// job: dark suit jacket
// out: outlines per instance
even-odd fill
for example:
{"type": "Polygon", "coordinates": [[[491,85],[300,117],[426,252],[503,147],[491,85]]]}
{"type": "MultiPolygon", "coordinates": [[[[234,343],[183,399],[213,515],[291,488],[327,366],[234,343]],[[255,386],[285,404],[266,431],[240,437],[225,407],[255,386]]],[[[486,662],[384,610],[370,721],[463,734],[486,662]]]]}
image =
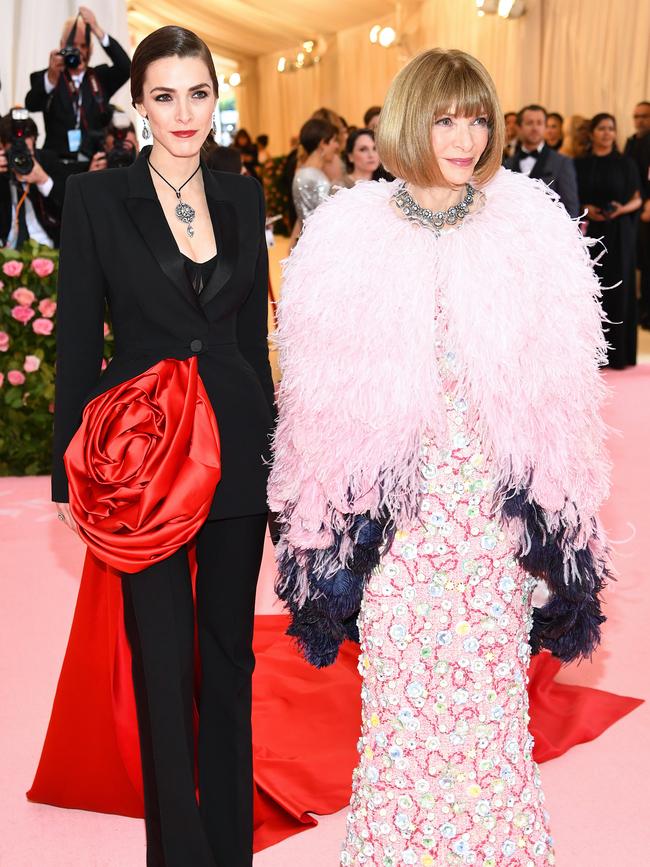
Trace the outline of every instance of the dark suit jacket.
{"type": "MultiPolygon", "coordinates": [[[[68,145],[67,131],[75,128],[76,120],[75,109],[62,73],[54,90],[49,95],[45,90],[44,78],[46,69],[30,74],[30,90],[25,98],[25,106],[31,112],[43,112],[46,134],[44,147],[53,151],[60,156],[70,156],[68,145]]],[[[82,132],[89,130],[100,130],[106,126],[106,117],[102,115],[106,110],[111,97],[129,78],[131,61],[125,51],[114,39],[110,38],[108,46],[104,49],[113,62],[112,66],[104,64],[91,68],[101,89],[101,96],[99,100],[94,96],[88,73],[84,77],[81,84],[82,132]]]]}
{"type": "MultiPolygon", "coordinates": [[[[55,155],[51,152],[36,149],[35,157],[53,181],[53,186],[48,197],[42,196],[36,185],[31,185],[28,195],[34,209],[35,214],[39,222],[57,247],[59,243],[61,218],[62,213],[66,176],[63,167],[55,155]]],[[[0,174],[0,245],[5,244],[11,230],[12,209],[10,185],[12,173],[8,172],[0,174]]]]}
{"type": "Polygon", "coordinates": [[[628,138],[625,147],[624,154],[634,159],[639,169],[641,184],[640,192],[644,201],[650,198],[650,132],[641,138],[633,135],[628,138]]]}
{"type": "MultiPolygon", "coordinates": [[[[544,145],[530,174],[530,178],[537,178],[542,180],[558,194],[562,203],[571,217],[577,217],[580,212],[580,207],[575,169],[572,159],[563,155],[544,145]]],[[[520,172],[520,160],[526,156],[519,148],[514,156],[504,161],[504,166],[513,171],[520,172]]]]}
{"type": "Polygon", "coordinates": [[[197,356],[200,374],[217,418],[221,441],[222,474],[209,517],[233,517],[266,512],[266,490],[269,438],[273,421],[274,392],[267,347],[268,264],[263,197],[259,183],[251,178],[202,168],[206,195],[217,241],[218,255],[216,270],[199,297],[193,292],[183,261],[156,195],[147,163],[148,147],[131,167],[70,176],[63,215],[57,318],[57,366],[52,499],[59,502],[68,500],[63,454],[81,419],[82,408],[88,400],[141,373],[163,359],[197,356]],[[115,341],[114,357],[101,375],[104,312],[108,303],[115,341]]]}

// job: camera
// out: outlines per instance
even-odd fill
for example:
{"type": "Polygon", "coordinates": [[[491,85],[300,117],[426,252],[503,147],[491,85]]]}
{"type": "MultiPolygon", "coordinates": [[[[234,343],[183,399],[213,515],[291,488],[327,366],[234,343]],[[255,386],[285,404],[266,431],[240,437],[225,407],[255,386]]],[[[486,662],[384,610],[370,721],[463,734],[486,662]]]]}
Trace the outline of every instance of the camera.
{"type": "Polygon", "coordinates": [[[63,57],[65,66],[69,69],[77,69],[81,62],[81,54],[79,48],[72,46],[66,46],[57,53],[63,57]]]}
{"type": "Polygon", "coordinates": [[[13,170],[16,174],[25,175],[29,174],[32,170],[34,166],[34,160],[26,141],[26,129],[29,118],[29,113],[23,109],[13,109],[11,113],[11,144],[6,153],[9,169],[13,170]]]}
{"type": "Polygon", "coordinates": [[[128,133],[132,127],[126,118],[116,113],[113,119],[112,125],[108,128],[107,133],[113,136],[113,147],[107,153],[107,168],[121,168],[130,166],[135,160],[136,156],[136,152],[131,142],[127,140],[128,133]],[[123,124],[122,118],[126,119],[126,125],[123,124]]]}

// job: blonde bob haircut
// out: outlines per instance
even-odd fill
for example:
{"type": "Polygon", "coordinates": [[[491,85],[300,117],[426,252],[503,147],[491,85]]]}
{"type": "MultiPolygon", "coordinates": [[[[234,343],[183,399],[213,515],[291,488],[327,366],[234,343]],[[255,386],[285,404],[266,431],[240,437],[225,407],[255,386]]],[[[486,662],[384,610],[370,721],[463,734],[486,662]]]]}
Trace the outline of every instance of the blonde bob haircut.
{"type": "Polygon", "coordinates": [[[481,63],[464,51],[435,48],[420,53],[401,70],[392,82],[381,112],[377,136],[377,149],[384,167],[395,176],[420,187],[450,186],[443,176],[434,154],[432,140],[432,128],[436,119],[452,112],[457,116],[470,117],[487,114],[489,132],[488,143],[476,166],[473,181],[479,187],[492,178],[501,166],[505,141],[505,124],[493,81],[481,63]]]}

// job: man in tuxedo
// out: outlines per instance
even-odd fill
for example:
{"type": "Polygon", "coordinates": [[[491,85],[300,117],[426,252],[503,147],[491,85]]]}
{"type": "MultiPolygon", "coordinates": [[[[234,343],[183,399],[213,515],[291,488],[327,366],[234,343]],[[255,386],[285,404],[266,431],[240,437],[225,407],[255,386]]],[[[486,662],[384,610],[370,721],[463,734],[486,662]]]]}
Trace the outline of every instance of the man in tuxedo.
{"type": "Polygon", "coordinates": [[[510,170],[523,173],[532,178],[541,179],[558,194],[563,205],[571,217],[578,217],[580,209],[575,169],[572,160],[549,147],[545,141],[547,111],[540,105],[528,105],[517,114],[517,126],[519,145],[513,157],[505,160],[504,165],[510,170]]]}
{"type": "Polygon", "coordinates": [[[635,107],[633,117],[635,133],[628,138],[625,147],[625,155],[631,157],[637,164],[641,179],[641,194],[643,202],[638,229],[637,261],[640,272],[640,292],[639,317],[641,327],[650,330],[650,101],[641,101],[635,107]]]}
{"type": "Polygon", "coordinates": [[[30,118],[24,124],[24,139],[33,161],[33,166],[28,173],[23,174],[10,167],[8,156],[14,142],[12,113],[0,119],[0,245],[18,249],[29,239],[50,247],[58,247],[66,174],[55,153],[35,149],[37,126],[30,118]]]}
{"type": "Polygon", "coordinates": [[[66,21],[59,48],[50,52],[49,68],[30,74],[31,88],[25,99],[25,105],[30,112],[43,112],[46,132],[45,148],[53,151],[63,160],[88,159],[92,154],[83,155],[84,143],[92,132],[99,133],[109,122],[111,96],[128,80],[130,73],[130,60],[123,48],[100,27],[93,12],[81,5],[77,18],[66,21]],[[92,33],[96,36],[114,65],[88,66],[92,52],[92,33]],[[70,49],[77,49],[78,56],[62,57],[61,49],[71,54],[70,49]]]}

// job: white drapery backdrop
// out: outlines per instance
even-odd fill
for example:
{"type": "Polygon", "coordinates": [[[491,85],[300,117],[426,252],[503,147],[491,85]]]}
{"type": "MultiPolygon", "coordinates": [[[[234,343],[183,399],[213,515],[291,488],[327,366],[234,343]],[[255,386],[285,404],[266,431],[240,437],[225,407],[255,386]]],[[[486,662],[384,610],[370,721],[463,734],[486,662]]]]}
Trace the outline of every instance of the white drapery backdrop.
{"type": "MultiPolygon", "coordinates": [[[[591,116],[599,111],[610,111],[618,118],[620,142],[632,131],[632,110],[637,100],[650,98],[650,54],[647,43],[650,32],[650,1],[642,0],[528,0],[528,13],[516,20],[504,20],[494,16],[478,17],[474,0],[426,0],[407,16],[405,27],[407,35],[405,48],[384,49],[369,42],[368,35],[372,22],[337,33],[319,67],[283,75],[277,72],[277,62],[283,51],[258,58],[257,94],[258,116],[252,131],[270,134],[272,152],[281,154],[312,111],[324,105],[339,111],[350,124],[360,125],[366,107],[382,102],[389,83],[406,58],[427,47],[463,48],[479,58],[494,78],[503,109],[514,110],[529,102],[542,102],[548,110],[591,116]]],[[[379,21],[393,24],[391,17],[379,21]]]]}

